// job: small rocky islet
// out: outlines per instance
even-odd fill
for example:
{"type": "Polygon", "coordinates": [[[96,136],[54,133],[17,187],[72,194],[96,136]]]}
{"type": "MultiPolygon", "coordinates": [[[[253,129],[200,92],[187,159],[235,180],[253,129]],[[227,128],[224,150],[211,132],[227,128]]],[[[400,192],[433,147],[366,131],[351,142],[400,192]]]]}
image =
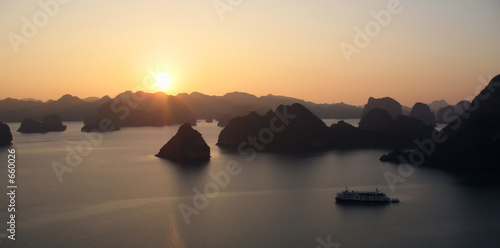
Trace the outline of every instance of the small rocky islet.
{"type": "Polygon", "coordinates": [[[50,115],[43,118],[42,122],[36,121],[32,119],[24,119],[21,125],[17,131],[23,133],[40,133],[57,132],[61,132],[66,130],[66,126],[62,124],[61,118],[57,115],[53,114],[55,115],[50,115]]]}
{"type": "Polygon", "coordinates": [[[210,147],[206,143],[201,134],[196,130],[192,128],[191,124],[185,123],[179,127],[178,131],[160,150],[156,156],[158,157],[167,159],[175,161],[208,161],[210,158],[210,147]]]}

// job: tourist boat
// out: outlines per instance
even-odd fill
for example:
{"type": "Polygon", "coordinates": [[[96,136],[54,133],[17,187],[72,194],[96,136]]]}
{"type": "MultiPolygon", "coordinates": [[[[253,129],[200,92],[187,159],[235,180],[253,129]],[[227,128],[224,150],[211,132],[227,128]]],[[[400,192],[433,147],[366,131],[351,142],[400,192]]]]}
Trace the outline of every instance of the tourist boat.
{"type": "Polygon", "coordinates": [[[335,198],[336,202],[360,202],[383,203],[398,203],[400,199],[396,198],[392,198],[388,197],[385,193],[379,191],[377,186],[376,191],[372,192],[368,191],[349,191],[347,187],[346,188],[343,192],[337,193],[335,198]]]}

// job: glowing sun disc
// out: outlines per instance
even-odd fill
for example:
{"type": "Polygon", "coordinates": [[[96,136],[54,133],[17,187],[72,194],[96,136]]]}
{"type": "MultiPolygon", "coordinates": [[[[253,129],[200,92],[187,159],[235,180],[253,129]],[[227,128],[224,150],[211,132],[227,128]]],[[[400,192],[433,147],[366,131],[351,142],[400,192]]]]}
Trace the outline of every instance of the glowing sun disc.
{"type": "Polygon", "coordinates": [[[161,90],[165,90],[170,88],[171,86],[171,79],[168,75],[164,74],[158,74],[155,79],[156,83],[156,87],[161,90]]]}

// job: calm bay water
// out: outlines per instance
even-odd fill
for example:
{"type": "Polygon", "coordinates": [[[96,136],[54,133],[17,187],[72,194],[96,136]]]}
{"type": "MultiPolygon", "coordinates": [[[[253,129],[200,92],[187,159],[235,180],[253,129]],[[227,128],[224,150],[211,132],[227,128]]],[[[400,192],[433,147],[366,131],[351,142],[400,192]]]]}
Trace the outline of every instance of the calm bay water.
{"type": "MultiPolygon", "coordinates": [[[[126,128],[117,132],[105,134],[101,144],[93,147],[72,172],[63,175],[60,183],[51,165],[54,161],[64,164],[69,148],[74,149],[88,138],[80,131],[81,123],[69,122],[67,132],[43,134],[27,134],[13,133],[17,158],[17,184],[16,241],[1,239],[0,247],[277,247],[319,247],[318,239],[338,244],[342,247],[495,247],[500,241],[499,187],[486,183],[479,178],[419,167],[402,183],[396,184],[395,191],[391,192],[384,177],[384,171],[398,173],[397,166],[379,162],[378,158],[387,150],[333,151],[305,156],[290,156],[270,154],[259,154],[249,163],[244,156],[226,152],[215,146],[221,127],[201,122],[195,128],[200,131],[211,148],[213,159],[204,166],[187,168],[153,156],[175,133],[178,127],[156,127],[126,128]],[[230,177],[230,183],[215,196],[211,195],[207,206],[189,217],[190,223],[186,222],[179,209],[179,204],[193,207],[193,189],[203,190],[205,185],[215,182],[209,174],[224,171],[229,161],[238,161],[242,173],[230,177]],[[400,198],[401,203],[389,205],[336,205],[332,197],[346,186],[354,190],[374,190],[376,182],[380,182],[379,188],[390,196],[400,198]]],[[[0,188],[7,194],[7,148],[1,148],[0,188]]],[[[8,217],[7,208],[8,202],[5,193],[0,202],[0,233],[6,233],[8,217]]],[[[19,123],[9,123],[11,130],[17,130],[19,123]]]]}

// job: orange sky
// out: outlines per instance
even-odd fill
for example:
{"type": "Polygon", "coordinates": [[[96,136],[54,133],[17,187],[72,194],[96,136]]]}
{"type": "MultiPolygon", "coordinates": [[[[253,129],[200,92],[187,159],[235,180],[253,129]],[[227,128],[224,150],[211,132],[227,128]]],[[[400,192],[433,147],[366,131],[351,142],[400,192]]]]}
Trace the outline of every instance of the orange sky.
{"type": "MultiPolygon", "coordinates": [[[[479,76],[486,77],[500,73],[500,28],[500,3],[494,0],[474,1],[339,1],[302,1],[294,0],[256,1],[242,0],[240,5],[230,6],[227,0],[214,1],[233,10],[220,14],[213,6],[213,1],[153,1],[116,1],[41,0],[48,6],[41,6],[38,2],[0,1],[0,48],[0,100],[7,97],[18,98],[56,99],[67,93],[81,97],[110,95],[114,96],[121,92],[140,88],[144,78],[149,77],[148,68],[157,69],[170,78],[170,86],[164,90],[170,94],[195,91],[213,95],[222,95],[228,92],[241,91],[259,95],[276,94],[300,98],[319,103],[344,102],[362,106],[370,96],[378,97],[391,96],[407,106],[417,101],[428,102],[439,99],[455,103],[464,98],[475,94],[479,76]],[[373,35],[364,48],[355,45],[356,28],[364,30],[370,27],[373,35]],[[341,44],[349,44],[359,50],[348,60],[341,49],[341,44]],[[22,35],[27,30],[24,20],[42,25],[36,31],[26,32],[34,37],[22,35]],[[373,13],[386,18],[387,23],[378,22],[373,13]],[[22,43],[13,43],[13,37],[22,38],[22,43]],[[390,20],[385,16],[380,13],[390,13],[390,20]]],[[[157,91],[160,87],[147,90],[157,91]]]]}

